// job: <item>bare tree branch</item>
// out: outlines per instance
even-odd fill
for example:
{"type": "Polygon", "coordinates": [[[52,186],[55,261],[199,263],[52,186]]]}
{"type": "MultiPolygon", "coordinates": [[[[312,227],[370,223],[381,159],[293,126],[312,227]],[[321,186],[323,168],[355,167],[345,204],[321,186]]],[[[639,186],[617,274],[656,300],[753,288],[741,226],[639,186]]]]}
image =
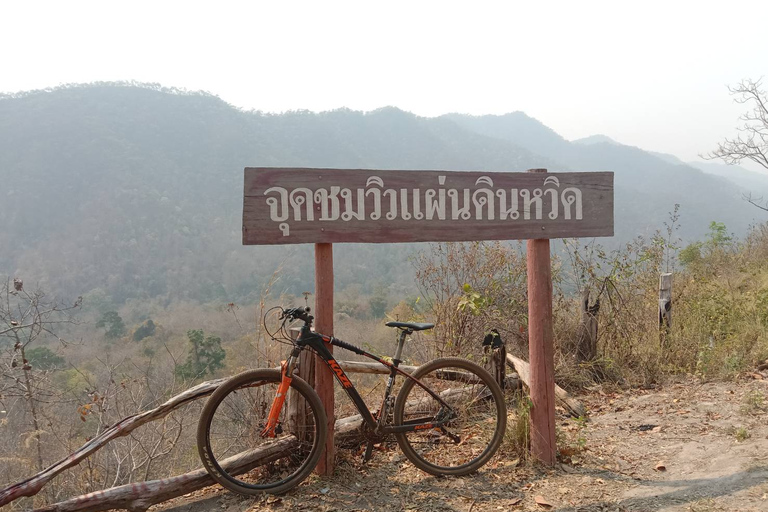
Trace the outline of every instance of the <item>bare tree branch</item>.
{"type": "MultiPolygon", "coordinates": [[[[213,480],[203,468],[185,474],[165,479],[129,484],[101,491],[93,492],[39,509],[35,512],[92,512],[110,510],[118,508],[136,512],[144,512],[151,506],[214,484],[213,480]]],[[[245,472],[267,459],[281,456],[295,447],[298,441],[293,436],[283,438],[266,446],[228,458],[221,463],[228,473],[235,475],[245,472]]]]}
{"type": "Polygon", "coordinates": [[[52,479],[61,472],[80,463],[84,459],[100,449],[110,440],[127,435],[140,426],[148,422],[164,417],[179,406],[211,394],[225,379],[216,379],[216,380],[204,382],[173,397],[157,408],[127,417],[108,428],[82,446],[68,457],[60,460],[43,471],[25,480],[12,485],[0,491],[0,507],[5,505],[21,497],[35,495],[52,479]]]}
{"type": "Polygon", "coordinates": [[[768,201],[764,200],[762,196],[755,198],[751,193],[743,195],[744,199],[754,206],[765,211],[768,211],[768,201]]]}
{"type": "MultiPolygon", "coordinates": [[[[750,105],[752,109],[739,118],[744,124],[738,128],[740,133],[734,138],[726,138],[723,142],[719,143],[717,149],[705,155],[700,155],[706,159],[719,159],[730,165],[740,164],[744,160],[751,161],[768,170],[768,97],[762,87],[761,80],[755,81],[748,79],[743,81],[734,87],[729,87],[730,94],[735,96],[734,101],[740,104],[750,105]]],[[[749,203],[763,210],[768,212],[768,202],[763,202],[762,198],[754,199],[749,193],[745,198],[749,203]]]]}

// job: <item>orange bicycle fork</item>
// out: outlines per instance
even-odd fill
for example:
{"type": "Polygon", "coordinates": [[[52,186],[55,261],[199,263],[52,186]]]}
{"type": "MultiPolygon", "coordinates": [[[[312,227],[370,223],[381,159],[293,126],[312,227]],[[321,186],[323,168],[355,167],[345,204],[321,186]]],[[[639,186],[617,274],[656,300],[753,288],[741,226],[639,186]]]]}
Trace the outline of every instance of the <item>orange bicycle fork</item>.
{"type": "Polygon", "coordinates": [[[292,376],[298,357],[292,353],[288,360],[281,363],[281,372],[282,378],[268,416],[267,423],[261,433],[262,437],[274,438],[276,435],[276,431],[279,421],[279,417],[285,401],[292,380],[292,376]]]}

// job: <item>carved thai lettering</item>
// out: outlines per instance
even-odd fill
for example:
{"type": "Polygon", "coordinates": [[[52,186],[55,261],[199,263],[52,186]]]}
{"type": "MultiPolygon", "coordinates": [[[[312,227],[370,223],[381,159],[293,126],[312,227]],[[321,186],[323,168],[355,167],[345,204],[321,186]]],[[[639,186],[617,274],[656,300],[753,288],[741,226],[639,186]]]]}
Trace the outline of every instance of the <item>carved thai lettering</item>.
{"type": "Polygon", "coordinates": [[[400,200],[401,212],[401,218],[404,220],[411,220],[411,215],[408,210],[408,189],[401,189],[400,194],[401,202],[400,200]]]}
{"type": "Polygon", "coordinates": [[[446,189],[440,189],[438,190],[430,189],[425,190],[425,197],[426,219],[431,221],[435,216],[440,220],[446,220],[446,189]],[[436,195],[438,199],[434,199],[436,195]]]}
{"type": "Polygon", "coordinates": [[[296,188],[290,192],[289,199],[294,215],[294,220],[298,221],[302,220],[301,212],[303,208],[306,213],[306,220],[310,221],[314,221],[314,194],[309,188],[296,188]]]}
{"type": "Polygon", "coordinates": [[[521,189],[519,193],[523,198],[523,211],[524,219],[529,220],[531,217],[531,207],[535,206],[535,219],[539,221],[542,217],[542,199],[543,193],[542,189],[534,189],[532,193],[529,189],[521,189]]]}
{"type": "Polygon", "coordinates": [[[268,197],[266,201],[270,209],[270,217],[272,221],[279,222],[287,220],[289,215],[288,202],[288,191],[282,187],[271,187],[264,192],[265,196],[271,193],[279,193],[279,200],[275,197],[268,197]]]}
{"type": "MultiPolygon", "coordinates": [[[[478,221],[483,219],[483,208],[486,209],[488,220],[494,220],[495,216],[494,205],[495,200],[494,191],[489,188],[480,188],[473,193],[472,198],[475,208],[475,217],[478,221]]],[[[493,187],[493,183],[490,177],[482,176],[477,179],[475,184],[476,186],[482,184],[487,185],[487,187],[493,187]]]]}
{"type": "Polygon", "coordinates": [[[508,204],[506,198],[506,190],[502,189],[496,190],[496,195],[499,199],[499,216],[501,220],[505,220],[508,218],[514,220],[519,219],[519,204],[518,189],[510,189],[509,202],[508,204]]]}
{"type": "Polygon", "coordinates": [[[417,220],[421,220],[424,218],[424,214],[421,210],[421,204],[420,189],[413,189],[413,217],[417,220]]]}
{"type": "Polygon", "coordinates": [[[340,204],[339,195],[341,187],[337,186],[331,186],[329,191],[328,189],[322,188],[316,190],[314,195],[315,201],[319,203],[321,213],[319,221],[333,221],[338,219],[340,215],[340,204]]]}
{"type": "Polygon", "coordinates": [[[398,213],[397,202],[397,191],[393,189],[388,189],[383,192],[382,196],[389,196],[389,210],[385,216],[387,220],[392,220],[396,218],[398,213]]]}
{"type": "MultiPolygon", "coordinates": [[[[559,191],[554,188],[548,188],[543,192],[550,195],[550,201],[551,209],[548,215],[549,219],[554,220],[558,218],[559,212],[559,191]]],[[[548,185],[558,187],[560,186],[559,181],[555,176],[548,176],[544,181],[544,186],[548,185]]]]}
{"type": "Polygon", "coordinates": [[[459,191],[455,189],[448,189],[448,195],[451,199],[451,216],[452,220],[456,220],[460,219],[467,220],[471,217],[470,206],[471,208],[470,189],[463,189],[463,206],[459,208],[459,191]]]}
{"type": "Polygon", "coordinates": [[[367,179],[366,187],[370,187],[374,185],[380,188],[370,188],[365,192],[366,198],[371,195],[373,196],[373,211],[370,216],[370,220],[377,220],[381,218],[381,188],[383,188],[383,181],[380,177],[372,176],[367,179]]]}
{"type": "Polygon", "coordinates": [[[353,205],[353,195],[351,189],[345,188],[341,190],[340,194],[345,204],[345,210],[341,216],[342,220],[347,221],[351,220],[353,218],[359,220],[365,220],[365,189],[356,189],[356,211],[353,205]]]}
{"type": "Polygon", "coordinates": [[[572,214],[571,207],[575,205],[575,220],[582,220],[583,216],[582,203],[582,191],[578,188],[570,187],[563,190],[561,194],[561,197],[563,204],[564,219],[570,220],[572,214]]]}

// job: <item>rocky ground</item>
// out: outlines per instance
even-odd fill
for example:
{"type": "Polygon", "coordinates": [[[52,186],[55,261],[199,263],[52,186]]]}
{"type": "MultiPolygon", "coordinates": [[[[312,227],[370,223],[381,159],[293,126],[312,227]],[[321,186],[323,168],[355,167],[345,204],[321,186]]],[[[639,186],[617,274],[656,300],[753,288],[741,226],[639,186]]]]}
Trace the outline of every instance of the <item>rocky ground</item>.
{"type": "Polygon", "coordinates": [[[313,510],[322,511],[431,511],[472,512],[507,510],[548,510],[561,512],[634,511],[768,511],[768,381],[750,377],[727,383],[679,382],[651,390],[614,390],[597,386],[581,398],[591,413],[588,421],[559,418],[559,444],[564,460],[554,469],[545,469],[518,459],[509,447],[478,474],[461,478],[434,478],[414,468],[400,453],[395,444],[384,447],[366,467],[359,464],[359,455],[342,450],[335,475],[327,480],[313,477],[286,495],[247,499],[216,489],[207,489],[153,509],[169,512],[198,512],[216,510],[224,512],[313,510]]]}

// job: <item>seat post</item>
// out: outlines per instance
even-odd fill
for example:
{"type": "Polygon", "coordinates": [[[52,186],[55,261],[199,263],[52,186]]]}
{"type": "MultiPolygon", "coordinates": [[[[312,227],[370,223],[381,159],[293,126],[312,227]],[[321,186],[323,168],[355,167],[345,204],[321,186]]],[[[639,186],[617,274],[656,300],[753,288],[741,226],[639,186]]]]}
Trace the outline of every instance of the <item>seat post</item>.
{"type": "Polygon", "coordinates": [[[409,329],[402,329],[400,334],[398,337],[398,342],[394,359],[396,365],[399,365],[401,359],[403,347],[405,342],[406,336],[413,332],[409,329]]]}

